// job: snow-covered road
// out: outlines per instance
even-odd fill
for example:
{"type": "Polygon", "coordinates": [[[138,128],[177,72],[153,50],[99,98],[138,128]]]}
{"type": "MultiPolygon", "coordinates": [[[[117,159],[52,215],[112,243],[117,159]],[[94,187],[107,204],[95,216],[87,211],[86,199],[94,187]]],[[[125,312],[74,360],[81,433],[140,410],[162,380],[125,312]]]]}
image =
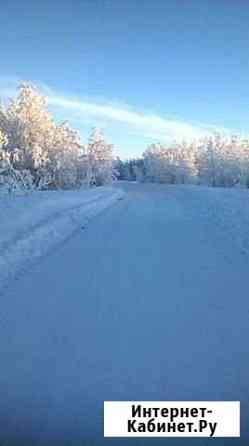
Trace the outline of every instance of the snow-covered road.
{"type": "Polygon", "coordinates": [[[230,202],[237,203],[242,215],[230,215],[227,207],[221,208],[229,199],[229,191],[179,186],[171,186],[123,184],[127,193],[123,199],[97,217],[86,227],[31,268],[10,286],[1,297],[0,328],[0,440],[26,440],[26,444],[54,444],[109,445],[208,445],[208,439],[163,439],[113,440],[103,438],[103,400],[241,400],[241,419],[242,439],[214,439],[214,445],[249,445],[249,258],[247,248],[247,218],[249,211],[245,207],[248,191],[231,191],[230,202]]]}

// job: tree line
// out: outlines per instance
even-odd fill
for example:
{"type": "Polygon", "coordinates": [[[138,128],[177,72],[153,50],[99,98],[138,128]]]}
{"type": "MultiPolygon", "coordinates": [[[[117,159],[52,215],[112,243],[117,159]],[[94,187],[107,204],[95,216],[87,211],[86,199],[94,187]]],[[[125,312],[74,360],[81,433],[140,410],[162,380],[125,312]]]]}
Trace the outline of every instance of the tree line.
{"type": "Polygon", "coordinates": [[[124,161],[118,160],[116,166],[120,179],[127,180],[133,180],[172,184],[193,184],[213,186],[233,187],[236,186],[249,187],[249,140],[236,136],[221,135],[217,132],[207,137],[187,143],[188,142],[175,143],[170,146],[159,143],[149,145],[140,159],[132,159],[124,161]]]}
{"type": "Polygon", "coordinates": [[[171,184],[193,184],[230,187],[239,186],[249,187],[249,140],[238,136],[231,136],[215,133],[207,137],[190,142],[174,143],[170,145],[159,143],[149,145],[141,157],[123,161],[118,158],[114,158],[113,145],[107,142],[102,132],[98,129],[94,128],[86,144],[82,143],[79,133],[70,127],[68,122],[56,123],[52,115],[48,110],[46,98],[32,85],[23,82],[19,87],[17,97],[9,101],[6,107],[0,104],[0,185],[10,191],[20,189],[29,190],[36,189],[40,190],[49,189],[63,189],[106,184],[111,183],[114,179],[144,181],[171,184]]]}
{"type": "Polygon", "coordinates": [[[78,132],[72,129],[67,122],[57,124],[48,110],[46,99],[39,92],[36,87],[23,82],[19,87],[17,98],[9,101],[7,106],[0,105],[0,185],[11,191],[19,189],[63,189],[79,187],[83,184],[89,186],[110,183],[114,177],[113,154],[113,146],[106,142],[104,135],[99,129],[94,128],[86,145],[82,143],[78,132]]]}

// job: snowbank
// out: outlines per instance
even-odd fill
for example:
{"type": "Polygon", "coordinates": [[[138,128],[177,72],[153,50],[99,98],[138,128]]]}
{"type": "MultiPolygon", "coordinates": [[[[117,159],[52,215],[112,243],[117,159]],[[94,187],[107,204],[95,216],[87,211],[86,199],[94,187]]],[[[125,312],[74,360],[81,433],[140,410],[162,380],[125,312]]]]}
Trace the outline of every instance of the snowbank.
{"type": "Polygon", "coordinates": [[[124,192],[118,189],[110,187],[101,187],[91,190],[69,191],[56,191],[36,192],[28,195],[16,196],[5,196],[0,199],[0,288],[6,284],[14,275],[31,261],[42,256],[54,246],[65,240],[69,236],[80,227],[85,225],[89,220],[98,214],[123,196],[124,192]]]}

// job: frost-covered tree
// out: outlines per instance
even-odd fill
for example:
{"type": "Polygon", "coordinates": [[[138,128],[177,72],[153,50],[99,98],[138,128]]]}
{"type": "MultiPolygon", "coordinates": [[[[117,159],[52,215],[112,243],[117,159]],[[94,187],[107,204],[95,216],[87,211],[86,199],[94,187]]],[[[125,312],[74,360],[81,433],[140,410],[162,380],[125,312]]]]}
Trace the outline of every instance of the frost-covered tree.
{"type": "Polygon", "coordinates": [[[163,158],[162,147],[160,143],[156,143],[158,144],[153,144],[149,146],[143,154],[145,170],[145,179],[146,181],[157,182],[162,182],[162,178],[164,175],[164,165],[163,158]]]}
{"type": "Polygon", "coordinates": [[[41,149],[44,156],[45,156],[51,140],[52,133],[54,129],[55,125],[50,114],[47,109],[46,100],[38,91],[34,86],[23,83],[19,86],[19,93],[15,99],[14,98],[4,112],[3,109],[0,118],[0,127],[8,137],[7,151],[11,151],[17,148],[22,151],[22,160],[27,168],[34,169],[35,164],[39,164],[41,156],[40,155],[41,149]]]}
{"type": "Polygon", "coordinates": [[[206,184],[212,186],[226,186],[230,187],[239,184],[243,184],[244,168],[247,170],[242,142],[239,137],[231,136],[226,136],[215,133],[215,134],[201,141],[198,150],[198,170],[199,180],[201,184],[206,184]]]}
{"type": "Polygon", "coordinates": [[[72,130],[66,122],[54,127],[51,145],[48,150],[48,156],[47,169],[53,185],[58,188],[70,188],[79,185],[80,181],[80,175],[79,171],[83,147],[80,142],[80,137],[77,131],[72,130]]]}
{"type": "Polygon", "coordinates": [[[203,184],[211,186],[216,186],[231,187],[237,185],[245,185],[249,186],[249,141],[236,136],[222,135],[218,133],[214,133],[208,137],[188,143],[185,142],[174,144],[168,147],[159,143],[150,145],[144,153],[144,180],[164,183],[184,183],[203,184]]]}
{"type": "Polygon", "coordinates": [[[19,93],[16,98],[11,101],[7,108],[1,108],[0,117],[0,127],[7,136],[8,140],[6,148],[14,167],[17,171],[28,170],[35,186],[39,184],[42,176],[44,178],[48,161],[48,150],[50,146],[55,125],[47,109],[45,99],[34,86],[24,83],[19,86],[19,93]],[[11,156],[14,152],[16,157],[11,156]]]}
{"type": "Polygon", "coordinates": [[[241,174],[240,179],[240,184],[249,188],[249,140],[245,138],[242,138],[240,142],[239,149],[240,153],[239,158],[240,170],[241,174]]]}
{"type": "Polygon", "coordinates": [[[166,147],[159,143],[157,144],[153,144],[148,147],[144,154],[145,175],[145,179],[149,181],[172,184],[190,182],[191,176],[194,170],[192,157],[190,157],[190,147],[184,143],[181,145],[175,144],[171,147],[166,147]]]}
{"type": "Polygon", "coordinates": [[[138,158],[125,160],[122,160],[119,158],[115,160],[115,168],[117,176],[118,179],[122,180],[135,181],[135,180],[139,181],[143,181],[144,179],[144,162],[142,158],[138,158]]]}
{"type": "Polygon", "coordinates": [[[87,177],[87,181],[89,185],[99,185],[111,183],[115,177],[114,163],[113,154],[113,147],[111,144],[107,143],[101,130],[97,128],[94,128],[91,133],[87,147],[87,158],[88,162],[87,177]]]}
{"type": "Polygon", "coordinates": [[[3,150],[3,147],[6,146],[6,145],[8,141],[6,136],[0,128],[0,150],[3,150]]]}
{"type": "Polygon", "coordinates": [[[19,169],[15,168],[15,164],[19,162],[21,154],[20,150],[15,149],[10,152],[5,149],[8,143],[8,138],[0,130],[0,187],[1,191],[6,191],[10,193],[16,191],[28,191],[33,189],[33,178],[28,169],[19,169]]]}
{"type": "Polygon", "coordinates": [[[19,93],[16,98],[12,100],[6,108],[0,106],[0,129],[7,138],[5,149],[12,167],[18,171],[29,171],[33,186],[41,189],[50,187],[61,188],[75,187],[79,186],[82,179],[83,170],[82,155],[83,148],[81,145],[78,133],[71,129],[67,123],[56,124],[48,110],[46,100],[38,91],[36,87],[24,83],[19,86],[19,93]]]}

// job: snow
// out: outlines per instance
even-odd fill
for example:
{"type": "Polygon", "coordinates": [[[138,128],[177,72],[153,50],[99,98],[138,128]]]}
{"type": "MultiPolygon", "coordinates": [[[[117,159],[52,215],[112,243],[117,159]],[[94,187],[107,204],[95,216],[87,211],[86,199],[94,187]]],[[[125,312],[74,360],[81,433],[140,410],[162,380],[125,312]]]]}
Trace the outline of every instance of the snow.
{"type": "MultiPolygon", "coordinates": [[[[2,442],[42,445],[48,444],[135,445],[186,445],[186,440],[125,440],[103,438],[103,400],[170,401],[241,400],[241,439],[214,439],[216,446],[249,444],[248,416],[249,336],[248,263],[248,225],[249,209],[248,192],[243,190],[213,189],[189,186],[165,186],[122,182],[117,186],[126,192],[123,198],[92,221],[84,231],[78,231],[63,244],[34,264],[2,293],[0,316],[0,349],[2,357],[0,379],[0,429],[2,442]]],[[[209,443],[208,439],[187,440],[188,445],[203,446],[209,443]]]]}
{"type": "Polygon", "coordinates": [[[8,196],[2,196],[0,200],[0,213],[1,217],[0,224],[0,288],[6,284],[17,272],[25,267],[29,263],[45,254],[54,247],[72,235],[73,232],[82,227],[93,217],[112,204],[123,195],[121,191],[110,187],[101,187],[90,190],[35,192],[24,195],[8,196]]]}
{"type": "MultiPolygon", "coordinates": [[[[198,218],[204,224],[211,226],[212,230],[216,227],[219,232],[219,237],[223,237],[225,242],[229,240],[229,244],[232,244],[243,253],[249,253],[249,190],[240,188],[219,188],[192,186],[171,186],[174,193],[182,203],[187,216],[191,218],[198,218]],[[185,201],[186,192],[187,190],[188,200],[185,201]]],[[[211,236],[214,237],[216,230],[211,236]]]]}

